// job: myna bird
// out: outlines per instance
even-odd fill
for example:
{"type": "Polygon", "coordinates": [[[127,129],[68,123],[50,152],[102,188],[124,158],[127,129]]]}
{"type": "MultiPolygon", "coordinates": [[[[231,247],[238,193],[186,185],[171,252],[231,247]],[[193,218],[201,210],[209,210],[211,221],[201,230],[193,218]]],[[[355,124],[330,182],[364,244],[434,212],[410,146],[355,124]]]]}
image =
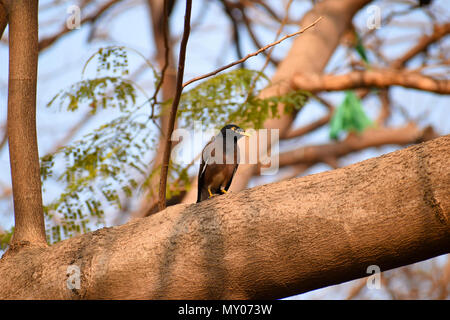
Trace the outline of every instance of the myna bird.
{"type": "Polygon", "coordinates": [[[198,177],[198,190],[197,203],[217,195],[227,193],[239,164],[239,150],[237,141],[244,136],[251,136],[241,128],[233,124],[228,124],[221,129],[217,136],[213,137],[209,143],[202,149],[202,154],[198,177]]]}

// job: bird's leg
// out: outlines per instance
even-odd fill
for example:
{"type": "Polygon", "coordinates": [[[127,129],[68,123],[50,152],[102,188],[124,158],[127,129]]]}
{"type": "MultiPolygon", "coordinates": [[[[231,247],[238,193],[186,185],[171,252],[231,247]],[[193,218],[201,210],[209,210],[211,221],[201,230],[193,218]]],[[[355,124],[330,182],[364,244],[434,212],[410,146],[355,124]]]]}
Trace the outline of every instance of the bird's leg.
{"type": "Polygon", "coordinates": [[[221,186],[220,191],[224,194],[228,193],[228,191],[223,188],[225,187],[222,187],[221,186]]]}
{"type": "Polygon", "coordinates": [[[214,196],[213,195],[209,187],[207,189],[210,196],[210,198],[214,196]]]}

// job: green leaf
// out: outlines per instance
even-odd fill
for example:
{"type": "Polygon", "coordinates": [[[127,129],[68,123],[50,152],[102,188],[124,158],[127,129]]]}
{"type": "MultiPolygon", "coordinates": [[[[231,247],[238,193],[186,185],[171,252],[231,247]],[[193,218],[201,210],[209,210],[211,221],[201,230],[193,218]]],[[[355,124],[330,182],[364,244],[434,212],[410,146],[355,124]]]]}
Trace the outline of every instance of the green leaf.
{"type": "Polygon", "coordinates": [[[356,42],[355,49],[361,58],[365,63],[369,64],[369,63],[366,50],[363,44],[362,39],[359,34],[355,31],[356,38],[356,42]]]}
{"type": "Polygon", "coordinates": [[[11,227],[11,229],[7,231],[4,231],[0,232],[0,250],[5,250],[9,243],[10,243],[12,236],[14,232],[14,227],[11,227]]]}
{"type": "Polygon", "coordinates": [[[351,131],[362,132],[368,127],[372,125],[372,121],[368,118],[364,111],[360,100],[353,91],[346,91],[345,97],[343,101],[335,111],[330,121],[330,138],[336,140],[342,131],[351,132],[351,131]]]}
{"type": "Polygon", "coordinates": [[[283,96],[278,96],[262,99],[258,97],[259,88],[269,85],[269,80],[265,75],[258,71],[243,69],[235,69],[206,80],[183,94],[179,106],[178,115],[188,127],[193,127],[195,121],[202,121],[203,124],[207,124],[210,128],[219,128],[225,123],[235,123],[244,127],[251,127],[255,129],[261,128],[265,120],[269,118],[279,117],[277,105],[282,102],[285,106],[285,112],[288,113],[294,110],[299,110],[306,102],[308,94],[302,91],[291,92],[283,96]]]}

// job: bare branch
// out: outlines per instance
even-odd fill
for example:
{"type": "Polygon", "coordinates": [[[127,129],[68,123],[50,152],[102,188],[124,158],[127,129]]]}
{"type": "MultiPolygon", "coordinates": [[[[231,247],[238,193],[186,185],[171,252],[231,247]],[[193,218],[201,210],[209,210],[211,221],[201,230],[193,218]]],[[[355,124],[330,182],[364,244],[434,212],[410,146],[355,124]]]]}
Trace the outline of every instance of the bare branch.
{"type": "MultiPolygon", "coordinates": [[[[168,28],[169,8],[169,0],[163,0],[163,11],[159,19],[156,20],[157,14],[153,12],[156,8],[151,6],[153,5],[152,0],[148,1],[150,7],[152,11],[153,32],[154,34],[155,42],[160,42],[160,36],[158,33],[158,27],[162,29],[162,40],[164,48],[164,60],[161,64],[161,58],[160,61],[161,73],[160,80],[157,84],[152,97],[150,98],[151,104],[151,113],[150,118],[154,119],[155,106],[159,103],[157,102],[159,92],[162,87],[165,80],[166,71],[169,66],[170,62],[170,57],[169,34],[168,28]]],[[[158,54],[159,56],[162,50],[158,50],[158,54]]]]}
{"type": "MultiPolygon", "coordinates": [[[[245,8],[241,8],[242,17],[244,24],[246,27],[248,33],[254,44],[257,48],[261,48],[262,46],[259,41],[254,32],[250,21],[244,9],[245,8]]],[[[272,50],[271,50],[266,53],[266,51],[261,52],[265,55],[267,61],[269,61],[276,66],[277,64],[278,66],[279,61],[274,60],[271,55],[272,50]]],[[[282,24],[284,27],[285,20],[287,19],[284,19],[282,24]]],[[[280,26],[280,29],[282,29],[282,26],[280,26]]],[[[275,37],[278,38],[278,37],[279,36],[275,37]]]]}
{"type": "Polygon", "coordinates": [[[192,0],[186,0],[186,6],[184,28],[180,49],[176,86],[176,91],[173,100],[169,117],[167,132],[165,138],[165,145],[160,177],[159,200],[159,209],[162,210],[166,207],[166,190],[168,169],[172,143],[171,137],[174,129],[178,106],[183,88],[182,82],[183,80],[186,51],[187,43],[189,38],[190,28],[190,23],[192,4],[192,0]]]}
{"type": "MultiPolygon", "coordinates": [[[[85,17],[86,18],[81,19],[80,24],[93,23],[103,15],[109,9],[114,5],[123,0],[110,0],[104,4],[95,12],[90,15],[85,17]]],[[[65,23],[61,30],[55,34],[46,38],[39,40],[39,52],[47,48],[60,38],[73,30],[69,29],[65,23]]]]}
{"type": "Polygon", "coordinates": [[[284,139],[290,139],[299,137],[311,132],[327,124],[330,120],[332,116],[335,109],[333,105],[332,105],[327,101],[317,95],[313,95],[313,98],[318,101],[322,104],[327,107],[328,113],[324,116],[315,121],[312,122],[302,127],[295,129],[291,129],[285,134],[284,139]]]}
{"type": "Polygon", "coordinates": [[[428,48],[428,46],[437,41],[449,33],[450,33],[450,22],[442,25],[435,25],[433,33],[430,35],[425,35],[419,39],[415,46],[410,49],[404,54],[399,58],[393,61],[390,67],[397,69],[403,67],[406,63],[408,61],[415,56],[421,52],[422,52],[428,48]]]}
{"type": "Polygon", "coordinates": [[[3,149],[4,145],[5,146],[8,139],[7,136],[7,127],[6,123],[0,127],[0,129],[3,129],[2,137],[0,139],[0,154],[3,149]]]}
{"type": "Polygon", "coordinates": [[[381,105],[381,107],[380,112],[376,121],[376,122],[379,126],[383,126],[389,117],[391,113],[390,106],[389,94],[389,90],[387,89],[381,89],[378,95],[381,105]]]}
{"type": "Polygon", "coordinates": [[[326,115],[302,127],[296,129],[292,129],[285,134],[284,139],[290,139],[299,137],[311,132],[327,124],[330,120],[332,116],[332,112],[328,112],[326,115]]]}
{"type": "Polygon", "coordinates": [[[239,28],[239,22],[233,13],[234,8],[233,7],[227,0],[221,0],[224,6],[224,10],[226,14],[231,22],[232,28],[233,41],[235,45],[236,54],[239,60],[243,57],[241,46],[239,28]]]}
{"type": "Polygon", "coordinates": [[[416,72],[405,70],[381,69],[372,69],[364,71],[355,71],[342,75],[335,75],[329,74],[325,75],[309,73],[299,74],[293,78],[293,84],[295,88],[313,92],[326,91],[337,91],[350,89],[375,87],[382,88],[386,88],[390,86],[399,86],[443,94],[450,94],[450,80],[439,80],[416,72]]]}

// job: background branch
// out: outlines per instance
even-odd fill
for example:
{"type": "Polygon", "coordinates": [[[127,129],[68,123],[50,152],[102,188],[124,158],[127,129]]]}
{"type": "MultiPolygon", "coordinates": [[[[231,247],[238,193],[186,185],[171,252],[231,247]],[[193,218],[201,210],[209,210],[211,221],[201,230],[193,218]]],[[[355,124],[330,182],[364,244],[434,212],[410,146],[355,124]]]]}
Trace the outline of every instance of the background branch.
{"type": "Polygon", "coordinates": [[[370,87],[385,88],[391,86],[399,86],[443,94],[450,94],[450,80],[443,80],[437,79],[415,72],[403,70],[383,69],[372,69],[365,71],[353,71],[343,75],[336,75],[328,74],[324,75],[309,73],[298,74],[293,79],[293,85],[298,89],[314,92],[327,91],[337,91],[360,88],[366,88],[370,87]]]}
{"type": "Polygon", "coordinates": [[[438,136],[430,126],[424,129],[419,129],[415,123],[410,123],[405,126],[398,128],[378,128],[366,129],[362,134],[350,133],[346,139],[339,142],[313,146],[306,146],[280,154],[279,159],[279,163],[280,167],[291,165],[297,165],[302,163],[311,165],[320,162],[324,162],[328,158],[338,158],[349,154],[350,153],[373,147],[380,147],[386,145],[406,145],[434,139],[438,136]]]}
{"type": "Polygon", "coordinates": [[[168,127],[165,139],[165,144],[160,176],[159,201],[158,208],[162,211],[166,206],[166,192],[167,178],[172,142],[171,138],[175,125],[178,107],[183,87],[182,83],[183,81],[184,69],[187,43],[189,38],[190,28],[190,21],[192,5],[192,0],[187,0],[186,3],[185,19],[183,35],[180,47],[179,59],[176,83],[176,91],[173,100],[169,117],[168,127]]]}
{"type": "MultiPolygon", "coordinates": [[[[105,13],[114,5],[123,0],[110,0],[105,3],[100,7],[99,7],[97,11],[81,19],[80,24],[81,25],[89,23],[94,23],[98,19],[105,13]]],[[[64,24],[60,31],[56,33],[51,36],[44,38],[39,41],[39,51],[43,51],[63,36],[72,31],[72,29],[68,29],[67,24],[64,24]]]]}
{"type": "Polygon", "coordinates": [[[426,50],[429,46],[442,38],[447,35],[450,31],[450,23],[439,25],[435,25],[433,28],[433,33],[430,35],[425,35],[421,37],[415,45],[399,58],[393,61],[390,67],[393,68],[398,69],[404,66],[407,62],[418,54],[426,50]]]}

